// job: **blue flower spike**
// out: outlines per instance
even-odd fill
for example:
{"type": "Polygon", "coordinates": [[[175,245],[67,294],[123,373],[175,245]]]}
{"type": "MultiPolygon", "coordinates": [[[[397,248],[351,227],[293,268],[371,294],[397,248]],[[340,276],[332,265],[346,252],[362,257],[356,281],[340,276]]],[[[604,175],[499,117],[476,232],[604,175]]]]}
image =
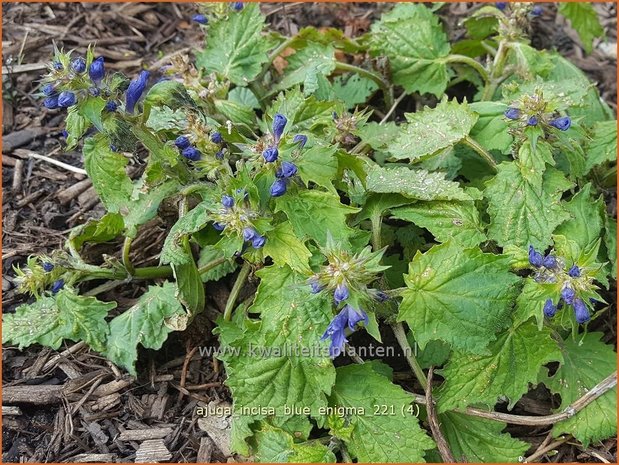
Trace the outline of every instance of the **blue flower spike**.
{"type": "Polygon", "coordinates": [[[264,150],[262,154],[265,161],[269,163],[275,162],[278,158],[279,153],[277,148],[275,147],[270,147],[265,150],[264,150]]]}
{"type": "Polygon", "coordinates": [[[182,150],[188,148],[190,145],[190,141],[188,137],[186,136],[180,136],[176,138],[174,143],[178,149],[182,150]]]}
{"type": "Polygon", "coordinates": [[[271,185],[270,189],[270,193],[271,197],[279,197],[285,194],[286,193],[287,187],[286,183],[284,179],[278,179],[271,185]]]}
{"type": "Polygon", "coordinates": [[[568,271],[568,276],[572,277],[573,278],[577,278],[581,276],[581,272],[580,268],[576,265],[574,264],[568,271]]]}
{"type": "Polygon", "coordinates": [[[548,298],[546,301],[543,308],[543,312],[546,317],[551,318],[556,314],[557,310],[557,306],[554,305],[552,299],[548,298]]]}
{"type": "Polygon", "coordinates": [[[567,117],[561,117],[554,120],[549,123],[552,126],[562,131],[567,131],[571,126],[571,118],[566,116],[567,117]]]}
{"type": "Polygon", "coordinates": [[[574,299],[573,307],[575,315],[576,320],[579,324],[583,324],[590,320],[590,314],[588,309],[586,305],[581,298],[574,299]]]}
{"type": "Polygon", "coordinates": [[[504,116],[509,119],[514,120],[520,118],[521,113],[519,109],[511,107],[504,112],[504,116]]]}
{"type": "Polygon", "coordinates": [[[85,73],[86,69],[86,63],[83,57],[78,57],[71,62],[71,69],[75,72],[79,74],[85,73]]]}
{"type": "Polygon", "coordinates": [[[77,100],[76,96],[73,92],[67,91],[62,91],[58,97],[58,106],[62,108],[67,108],[76,104],[77,100]]]}
{"type": "Polygon", "coordinates": [[[208,24],[208,20],[206,16],[202,14],[197,14],[192,17],[192,19],[193,21],[198,23],[204,25],[208,24]]]}
{"type": "Polygon", "coordinates": [[[334,301],[336,305],[337,305],[349,298],[349,292],[348,288],[345,283],[340,283],[342,284],[338,284],[334,292],[334,301]]]}
{"type": "Polygon", "coordinates": [[[221,201],[222,205],[226,208],[232,208],[234,205],[234,198],[228,195],[223,195],[221,201]]]}
{"type": "Polygon", "coordinates": [[[91,63],[88,71],[90,79],[95,83],[99,83],[103,78],[105,74],[104,57],[98,57],[91,63]]]}
{"type": "Polygon", "coordinates": [[[56,294],[64,287],[65,283],[63,279],[59,279],[52,284],[51,290],[52,294],[56,294]]]}
{"type": "Polygon", "coordinates": [[[126,103],[125,108],[128,113],[133,113],[135,106],[142,95],[145,89],[150,75],[150,71],[142,70],[138,76],[138,77],[131,81],[126,91],[126,103]]]}
{"type": "Polygon", "coordinates": [[[279,143],[280,139],[283,134],[284,129],[287,123],[287,119],[284,115],[277,113],[274,118],[272,126],[272,132],[276,143],[279,143]]]}
{"type": "Polygon", "coordinates": [[[576,294],[574,290],[572,288],[568,287],[564,287],[561,291],[561,296],[566,303],[566,304],[571,305],[574,303],[576,294]]]}
{"type": "Polygon", "coordinates": [[[529,263],[533,266],[537,268],[541,267],[543,263],[543,257],[540,253],[536,251],[532,245],[530,245],[528,254],[529,258],[529,263]]]}

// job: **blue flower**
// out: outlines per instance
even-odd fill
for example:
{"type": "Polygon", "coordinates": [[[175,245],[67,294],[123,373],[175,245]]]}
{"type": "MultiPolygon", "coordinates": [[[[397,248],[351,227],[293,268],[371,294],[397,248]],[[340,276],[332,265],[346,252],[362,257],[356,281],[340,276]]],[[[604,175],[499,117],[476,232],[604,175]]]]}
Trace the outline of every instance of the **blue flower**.
{"type": "Polygon", "coordinates": [[[516,108],[510,107],[503,113],[506,118],[514,120],[519,118],[520,116],[520,110],[516,108]]]}
{"type": "Polygon", "coordinates": [[[232,8],[236,11],[240,11],[242,10],[244,6],[243,2],[233,2],[232,4],[232,8]]]}
{"type": "Polygon", "coordinates": [[[590,314],[586,304],[579,298],[574,299],[573,307],[575,315],[576,320],[580,325],[590,320],[590,314]]]}
{"type": "Polygon", "coordinates": [[[245,241],[250,241],[259,234],[251,227],[247,227],[243,229],[243,237],[245,241]]]}
{"type": "Polygon", "coordinates": [[[67,91],[62,91],[58,97],[58,106],[63,108],[67,108],[76,104],[77,100],[76,96],[73,92],[67,91]]]}
{"type": "Polygon", "coordinates": [[[567,117],[561,117],[554,120],[549,123],[552,126],[562,131],[567,131],[571,126],[571,118],[566,116],[567,117]]]}
{"type": "Polygon", "coordinates": [[[283,161],[281,166],[276,172],[276,177],[281,178],[289,178],[293,176],[297,173],[297,167],[294,163],[286,161],[283,161]]]}
{"type": "Polygon", "coordinates": [[[61,136],[65,139],[67,139],[69,134],[68,134],[67,130],[63,130],[61,133],[61,136]]]}
{"type": "Polygon", "coordinates": [[[260,235],[256,235],[252,240],[252,246],[253,248],[258,249],[264,246],[266,239],[265,237],[260,235]]]}
{"type": "Polygon", "coordinates": [[[530,116],[527,122],[527,125],[532,126],[533,126],[537,125],[538,121],[538,118],[535,116],[530,116]]]}
{"type": "Polygon", "coordinates": [[[58,71],[62,71],[64,68],[63,64],[61,62],[57,61],[55,61],[54,63],[53,61],[53,66],[54,70],[58,71]]]}
{"type": "Polygon", "coordinates": [[[85,61],[82,57],[78,57],[72,61],[71,66],[74,72],[78,73],[82,74],[81,73],[85,72],[86,68],[86,63],[85,61]]]}
{"type": "Polygon", "coordinates": [[[54,294],[58,293],[63,287],[64,287],[65,283],[63,279],[59,279],[52,284],[51,291],[54,294]]]}
{"type": "Polygon", "coordinates": [[[117,102],[110,100],[111,101],[107,101],[105,105],[104,110],[109,112],[113,112],[117,110],[118,106],[117,102]]]}
{"type": "Polygon", "coordinates": [[[506,7],[508,2],[495,2],[495,6],[500,10],[502,11],[505,10],[506,7]]]}
{"type": "Polygon", "coordinates": [[[572,288],[568,287],[564,287],[561,291],[561,296],[565,302],[569,305],[573,304],[574,302],[575,297],[576,293],[575,292],[572,288]]]}
{"type": "Polygon", "coordinates": [[[548,298],[546,301],[543,308],[544,315],[549,318],[553,317],[556,313],[557,312],[557,308],[553,303],[552,299],[548,298]]]}
{"type": "Polygon", "coordinates": [[[278,150],[276,147],[269,147],[262,153],[263,157],[266,162],[273,162],[277,160],[279,155],[278,150]]]}
{"type": "Polygon", "coordinates": [[[287,123],[287,119],[284,115],[277,113],[274,118],[272,126],[272,132],[276,143],[278,143],[283,133],[285,127],[287,123]]]}
{"type": "Polygon", "coordinates": [[[573,278],[577,278],[581,276],[581,272],[579,267],[578,266],[574,264],[568,271],[568,276],[572,277],[573,278]]]}
{"type": "Polygon", "coordinates": [[[174,144],[175,144],[178,149],[182,150],[187,148],[191,145],[189,138],[186,136],[178,136],[175,140],[174,144]]]}
{"type": "Polygon", "coordinates": [[[91,63],[88,72],[91,80],[96,83],[100,82],[103,78],[105,74],[104,57],[98,57],[91,63]]]}
{"type": "Polygon", "coordinates": [[[215,155],[216,159],[221,160],[225,159],[224,158],[224,152],[221,150],[219,150],[215,155]]]}
{"type": "Polygon", "coordinates": [[[192,17],[192,19],[193,21],[203,25],[205,25],[208,23],[208,19],[205,15],[201,14],[197,14],[192,17]]]}
{"type": "Polygon", "coordinates": [[[531,265],[538,268],[542,265],[543,261],[543,257],[539,252],[535,251],[534,247],[531,244],[529,247],[529,251],[528,255],[529,257],[529,261],[531,265]]]}
{"type": "Polygon", "coordinates": [[[47,109],[54,109],[58,108],[58,96],[51,96],[44,99],[43,104],[47,109]]]}
{"type": "Polygon", "coordinates": [[[224,207],[228,208],[232,208],[234,204],[234,198],[228,195],[223,195],[221,199],[221,202],[224,207]]]}
{"type": "Polygon", "coordinates": [[[218,231],[223,231],[225,229],[225,225],[220,223],[214,222],[213,225],[214,229],[216,229],[218,231]]]}
{"type": "Polygon", "coordinates": [[[100,95],[100,89],[96,87],[90,87],[88,90],[88,91],[90,95],[95,97],[100,95]]]}
{"type": "Polygon", "coordinates": [[[547,255],[543,260],[542,264],[545,268],[550,269],[554,269],[556,268],[558,264],[555,256],[551,255],[547,255]]]}
{"type": "Polygon", "coordinates": [[[221,144],[223,140],[221,133],[217,132],[214,132],[211,136],[211,141],[217,144],[221,144]]]}
{"type": "Polygon", "coordinates": [[[301,149],[303,149],[306,144],[308,139],[306,135],[298,134],[296,135],[295,135],[293,139],[293,143],[298,144],[301,149]]]}
{"type": "Polygon", "coordinates": [[[55,89],[54,87],[50,82],[42,87],[42,93],[46,96],[53,96],[55,93],[55,89]]]}
{"type": "Polygon", "coordinates": [[[140,72],[137,78],[131,81],[126,91],[126,104],[125,108],[128,113],[133,113],[136,104],[140,98],[146,87],[150,73],[149,71],[144,70],[140,72]]]}
{"type": "Polygon", "coordinates": [[[534,16],[538,16],[542,15],[543,11],[543,9],[541,6],[538,5],[534,6],[530,13],[534,16]]]}
{"type": "Polygon", "coordinates": [[[342,284],[338,284],[334,292],[334,301],[336,305],[337,305],[349,298],[349,292],[348,288],[345,283],[340,283],[342,284]]]}
{"type": "Polygon", "coordinates": [[[362,310],[358,311],[349,305],[346,305],[333,319],[328,326],[325,332],[321,338],[321,340],[331,339],[329,351],[332,358],[336,357],[342,352],[344,345],[347,341],[345,333],[346,327],[354,331],[356,325],[362,321],[368,326],[369,320],[368,315],[362,310]]]}
{"type": "Polygon", "coordinates": [[[276,179],[270,188],[270,193],[271,197],[278,197],[284,195],[286,192],[287,188],[285,180],[281,179],[276,179]]]}
{"type": "Polygon", "coordinates": [[[50,272],[54,269],[54,264],[53,264],[49,262],[44,262],[42,265],[42,267],[44,271],[49,273],[50,272]]]}
{"type": "Polygon", "coordinates": [[[201,152],[195,148],[193,147],[188,147],[184,149],[183,149],[181,153],[187,159],[192,161],[196,161],[200,160],[201,156],[201,152]]]}
{"type": "Polygon", "coordinates": [[[318,281],[315,279],[311,279],[310,282],[311,292],[312,294],[316,294],[320,293],[323,289],[324,287],[320,285],[318,281]]]}

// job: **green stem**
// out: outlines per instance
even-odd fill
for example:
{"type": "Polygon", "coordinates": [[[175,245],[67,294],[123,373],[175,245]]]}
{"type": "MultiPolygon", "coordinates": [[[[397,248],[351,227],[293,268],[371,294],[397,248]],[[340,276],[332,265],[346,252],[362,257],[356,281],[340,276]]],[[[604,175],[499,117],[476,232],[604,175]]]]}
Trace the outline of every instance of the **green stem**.
{"type": "Polygon", "coordinates": [[[382,216],[380,211],[376,211],[378,212],[373,213],[371,217],[372,229],[372,247],[375,252],[381,249],[381,236],[382,216]]]}
{"type": "Polygon", "coordinates": [[[405,356],[413,372],[424,390],[424,392],[427,388],[427,380],[424,372],[418,362],[406,337],[405,331],[401,323],[392,323],[391,326],[398,343],[402,349],[405,356]]]}
{"type": "Polygon", "coordinates": [[[461,142],[466,145],[472,149],[485,159],[487,162],[496,173],[497,170],[497,166],[496,162],[490,154],[476,141],[467,135],[461,142]]]}
{"type": "Polygon", "coordinates": [[[487,70],[478,62],[472,58],[464,55],[455,54],[449,55],[446,59],[446,63],[460,63],[465,64],[471,67],[477,71],[483,79],[486,86],[490,84],[489,76],[487,70]]]}
{"type": "Polygon", "coordinates": [[[505,62],[507,58],[507,53],[510,47],[508,41],[503,40],[499,43],[499,47],[495,56],[487,84],[482,94],[481,99],[482,101],[487,100],[491,100],[495,93],[503,73],[505,62]]]}
{"type": "Polygon", "coordinates": [[[133,237],[127,236],[124,241],[122,252],[122,260],[125,267],[130,276],[135,274],[135,268],[131,262],[130,257],[131,245],[133,241],[133,237]]]}
{"type": "Polygon", "coordinates": [[[393,90],[389,83],[380,75],[369,70],[346,63],[341,62],[337,62],[335,69],[341,71],[354,72],[361,76],[369,79],[375,82],[380,87],[385,99],[385,106],[389,108],[393,105],[393,90]]]}
{"type": "Polygon", "coordinates": [[[251,270],[251,266],[249,262],[245,262],[239,273],[226,303],[223,317],[225,321],[230,321],[234,307],[236,301],[239,293],[245,282],[251,270]]]}
{"type": "Polygon", "coordinates": [[[228,260],[224,257],[220,257],[220,258],[214,260],[199,268],[198,270],[199,274],[203,274],[220,265],[226,262],[228,260]]]}

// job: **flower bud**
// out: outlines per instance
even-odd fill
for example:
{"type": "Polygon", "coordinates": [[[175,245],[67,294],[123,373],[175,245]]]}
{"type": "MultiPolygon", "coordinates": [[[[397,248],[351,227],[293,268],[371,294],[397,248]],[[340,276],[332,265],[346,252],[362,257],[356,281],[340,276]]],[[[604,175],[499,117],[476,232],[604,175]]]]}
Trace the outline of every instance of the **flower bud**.
{"type": "Polygon", "coordinates": [[[42,265],[43,270],[48,273],[52,271],[54,268],[54,264],[49,262],[44,262],[42,265]]]}
{"type": "Polygon", "coordinates": [[[577,278],[581,276],[581,272],[579,267],[578,266],[574,264],[568,271],[568,276],[572,277],[573,278],[577,278]]]}
{"type": "Polygon", "coordinates": [[[111,101],[111,100],[107,102],[104,108],[105,111],[109,112],[113,112],[117,110],[118,105],[115,101],[111,101]]]}
{"type": "Polygon", "coordinates": [[[86,63],[83,57],[78,57],[71,62],[71,67],[73,71],[80,74],[85,72],[86,68],[86,63]]]}
{"type": "Polygon", "coordinates": [[[225,229],[225,225],[220,223],[214,222],[213,225],[214,229],[218,231],[223,231],[225,229]]]}
{"type": "Polygon", "coordinates": [[[349,291],[347,286],[343,283],[339,284],[338,284],[334,292],[334,301],[336,305],[348,299],[349,295],[349,291]]]}
{"type": "Polygon", "coordinates": [[[547,255],[549,256],[544,257],[542,264],[545,268],[550,269],[554,269],[556,268],[558,264],[555,256],[551,255],[547,255]]]}
{"type": "Polygon", "coordinates": [[[516,108],[510,107],[504,112],[504,116],[509,119],[514,120],[519,118],[520,116],[520,110],[516,108]]]}
{"type": "Polygon", "coordinates": [[[564,287],[561,291],[561,296],[566,303],[566,304],[571,305],[574,301],[575,296],[576,294],[574,290],[572,288],[568,287],[564,287]]]}
{"type": "Polygon", "coordinates": [[[303,149],[306,144],[308,139],[306,135],[298,134],[296,135],[295,135],[293,139],[293,143],[298,144],[301,149],[303,149]]]}
{"type": "Polygon", "coordinates": [[[222,143],[223,139],[220,132],[214,132],[211,136],[211,140],[213,143],[220,144],[222,143]]]}
{"type": "Polygon", "coordinates": [[[243,237],[245,241],[250,241],[259,234],[251,227],[247,227],[243,229],[243,237]]]}
{"type": "Polygon", "coordinates": [[[294,163],[286,161],[283,161],[280,170],[277,171],[282,175],[278,177],[289,178],[293,176],[297,173],[297,167],[294,163]]]}
{"type": "Polygon", "coordinates": [[[505,10],[506,7],[508,2],[495,2],[495,6],[500,10],[502,11],[505,10]]]}
{"type": "Polygon", "coordinates": [[[537,16],[541,16],[543,12],[543,7],[537,5],[533,7],[533,8],[531,11],[531,15],[537,17],[537,16]]]}
{"type": "Polygon", "coordinates": [[[43,104],[47,109],[54,109],[58,108],[58,96],[51,96],[44,99],[43,104]]]}
{"type": "Polygon", "coordinates": [[[75,95],[73,92],[67,91],[62,91],[58,97],[58,106],[63,108],[67,108],[76,104],[77,100],[75,95]]]}
{"type": "Polygon", "coordinates": [[[532,126],[536,126],[538,123],[538,118],[535,116],[530,116],[527,122],[527,125],[532,126]]]}
{"type": "Polygon", "coordinates": [[[310,281],[311,293],[313,294],[317,294],[322,291],[323,288],[316,279],[311,279],[310,281]]]}
{"type": "Polygon", "coordinates": [[[55,94],[55,90],[54,86],[50,83],[46,84],[42,87],[42,92],[46,97],[52,96],[55,94]]]}
{"type": "Polygon", "coordinates": [[[136,104],[140,98],[146,87],[150,73],[149,71],[144,70],[140,72],[137,78],[131,81],[126,91],[126,103],[125,108],[128,113],[133,113],[136,104]]]}
{"type": "Polygon", "coordinates": [[[197,14],[192,17],[192,19],[193,21],[203,25],[206,25],[208,22],[208,20],[206,16],[202,14],[197,14]]]}
{"type": "Polygon", "coordinates": [[[265,150],[264,150],[262,154],[265,161],[270,163],[276,161],[278,158],[278,149],[275,147],[270,147],[265,150]]]}
{"type": "Polygon", "coordinates": [[[91,63],[88,72],[91,80],[96,83],[100,82],[103,78],[105,74],[104,57],[98,57],[91,63]]]}
{"type": "Polygon", "coordinates": [[[531,244],[529,247],[529,261],[531,265],[538,268],[542,265],[543,261],[543,257],[542,256],[539,252],[535,251],[534,247],[531,244]]]}
{"type": "Polygon", "coordinates": [[[557,312],[557,308],[553,303],[552,299],[548,298],[546,301],[543,308],[544,315],[549,318],[553,317],[556,313],[557,312]]]}
{"type": "Polygon", "coordinates": [[[279,113],[275,115],[272,126],[272,132],[276,143],[278,143],[283,133],[285,127],[287,123],[287,118],[283,115],[279,113]]]}
{"type": "Polygon", "coordinates": [[[65,283],[63,279],[59,279],[52,284],[51,290],[52,294],[56,294],[57,293],[64,287],[65,283]]]}
{"type": "Polygon", "coordinates": [[[175,139],[175,142],[174,142],[178,149],[182,150],[188,148],[190,145],[190,141],[188,137],[184,136],[180,136],[175,139]]]}
{"type": "Polygon", "coordinates": [[[89,94],[92,96],[96,97],[100,95],[100,89],[99,89],[96,87],[90,87],[88,90],[89,94]]]}
{"type": "Polygon", "coordinates": [[[64,68],[64,67],[61,62],[57,61],[55,61],[54,63],[53,61],[53,66],[54,70],[58,71],[62,71],[64,68]]]}
{"type": "Polygon", "coordinates": [[[215,158],[219,160],[223,160],[224,158],[224,152],[221,150],[220,150],[215,154],[215,158]]]}
{"type": "Polygon", "coordinates": [[[571,126],[571,118],[566,116],[567,117],[561,117],[554,120],[549,123],[552,126],[562,131],[567,131],[571,126]]]}
{"type": "Polygon", "coordinates": [[[195,148],[190,146],[182,150],[182,156],[192,161],[196,161],[200,160],[201,156],[201,152],[195,148]]]}
{"type": "Polygon", "coordinates": [[[232,8],[236,11],[240,11],[242,10],[244,6],[243,2],[232,2],[232,8]]]}
{"type": "Polygon", "coordinates": [[[575,315],[576,320],[580,325],[590,320],[590,314],[588,309],[585,303],[581,299],[577,298],[574,300],[573,307],[575,315]]]}
{"type": "Polygon", "coordinates": [[[222,205],[227,208],[232,208],[234,204],[234,198],[228,195],[223,195],[221,201],[222,205]]]}
{"type": "Polygon", "coordinates": [[[252,239],[252,247],[256,249],[258,249],[264,246],[266,241],[266,239],[264,236],[258,235],[252,239]]]}
{"type": "Polygon", "coordinates": [[[273,197],[278,197],[284,195],[287,189],[286,182],[282,179],[278,179],[271,185],[270,190],[270,195],[273,197]]]}

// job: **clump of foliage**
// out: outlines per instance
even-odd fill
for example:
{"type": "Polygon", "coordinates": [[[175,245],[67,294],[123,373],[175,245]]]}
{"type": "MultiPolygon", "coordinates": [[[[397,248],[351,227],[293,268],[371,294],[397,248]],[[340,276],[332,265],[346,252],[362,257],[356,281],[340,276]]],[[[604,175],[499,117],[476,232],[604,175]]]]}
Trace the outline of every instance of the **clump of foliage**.
{"type": "MultiPolygon", "coordinates": [[[[616,434],[616,393],[608,382],[583,404],[571,405],[616,371],[614,347],[601,341],[603,334],[587,330],[598,318],[607,318],[616,277],[616,223],[603,201],[615,191],[616,120],[583,73],[555,52],[533,49],[528,40],[528,26],[541,11],[526,3],[484,5],[464,22],[469,36],[451,44],[435,11],[442,5],[398,4],[355,40],[334,29],[305,28],[292,38],[267,31],[258,4],[200,4],[201,12],[193,18],[205,32],[205,47],[195,51],[195,62],[177,55],[156,82],[147,70],[132,79],[109,71],[91,49],[84,59],[58,50],[41,89],[47,109],[66,108],[66,147],[83,144],[84,166],[108,213],[73,230],[64,249],[45,257],[33,257],[17,272],[20,288],[36,299],[3,318],[3,342],[25,347],[37,343],[57,349],[64,340],[82,341],[134,375],[139,346],[159,350],[170,332],[184,330],[205,307],[205,282],[224,278],[240,268],[226,308],[216,325],[235,410],[253,413],[233,416],[232,449],[261,461],[303,461],[418,462],[440,460],[434,434],[427,428],[425,404],[393,381],[392,369],[380,359],[344,363],[346,353],[363,332],[377,341],[393,332],[421,389],[428,388],[426,369],[437,367],[433,393],[441,433],[457,461],[517,461],[530,445],[505,433],[505,417],[489,419],[497,403],[510,409],[538,383],[560,398],[561,421],[551,420],[553,436],[570,434],[585,446],[616,434]],[[131,244],[141,228],[159,214],[161,204],[176,205],[178,213],[161,251],[159,267],[135,267],[130,261],[131,244]],[[150,280],[154,282],[132,308],[113,311],[118,305],[81,292],[91,280],[150,280]],[[104,255],[96,265],[83,259],[83,247],[122,237],[125,245],[117,256],[104,255]],[[260,282],[254,298],[237,304],[238,293],[251,274],[260,282]],[[402,100],[421,101],[433,103],[392,122],[402,100]],[[139,179],[130,178],[126,167],[133,156],[145,165],[139,179]],[[449,98],[464,83],[472,98],[449,98]],[[285,66],[272,66],[284,55],[285,66]]],[[[590,4],[572,3],[560,6],[588,47],[601,30],[590,4]]]]}

